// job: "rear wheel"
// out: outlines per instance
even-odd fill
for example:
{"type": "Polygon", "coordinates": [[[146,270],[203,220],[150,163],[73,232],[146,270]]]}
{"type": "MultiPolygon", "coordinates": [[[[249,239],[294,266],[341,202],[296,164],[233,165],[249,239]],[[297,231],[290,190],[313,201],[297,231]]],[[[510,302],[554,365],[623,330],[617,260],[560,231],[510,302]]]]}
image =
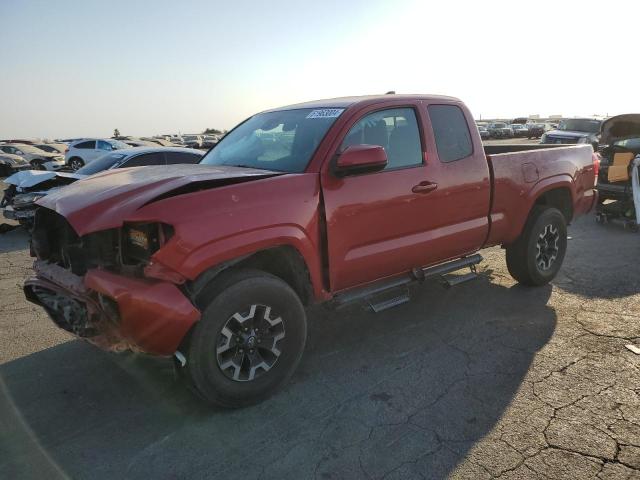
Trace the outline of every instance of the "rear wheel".
{"type": "Polygon", "coordinates": [[[537,286],[545,285],[555,277],[563,262],[567,246],[567,234],[565,218],[559,210],[555,208],[542,206],[534,206],[521,235],[514,243],[507,248],[506,253],[507,267],[513,278],[524,285],[537,286]]]}
{"type": "Polygon", "coordinates": [[[85,165],[84,164],[83,160],[77,157],[73,157],[75,158],[70,159],[69,164],[71,168],[75,171],[76,171],[83,167],[85,165]]]}
{"type": "Polygon", "coordinates": [[[306,339],[306,315],[299,297],[284,281],[272,275],[258,271],[245,270],[224,275],[210,291],[208,304],[203,312],[202,319],[197,323],[189,340],[186,368],[187,378],[198,393],[206,400],[219,406],[233,408],[247,406],[266,399],[285,383],[295,371],[303,352],[306,339]]]}

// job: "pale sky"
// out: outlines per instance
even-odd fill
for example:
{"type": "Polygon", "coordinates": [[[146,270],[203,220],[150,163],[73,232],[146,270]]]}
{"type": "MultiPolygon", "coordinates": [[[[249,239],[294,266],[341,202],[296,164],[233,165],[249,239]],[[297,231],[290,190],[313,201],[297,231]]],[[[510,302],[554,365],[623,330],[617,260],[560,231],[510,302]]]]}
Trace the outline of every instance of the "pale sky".
{"type": "Polygon", "coordinates": [[[464,100],[477,118],[562,114],[566,116],[640,112],[637,20],[640,16],[640,1],[461,1],[363,0],[199,1],[0,0],[0,106],[0,138],[110,136],[116,126],[124,136],[200,132],[207,127],[228,129],[251,114],[264,109],[314,99],[387,92],[447,94],[464,100]]]}

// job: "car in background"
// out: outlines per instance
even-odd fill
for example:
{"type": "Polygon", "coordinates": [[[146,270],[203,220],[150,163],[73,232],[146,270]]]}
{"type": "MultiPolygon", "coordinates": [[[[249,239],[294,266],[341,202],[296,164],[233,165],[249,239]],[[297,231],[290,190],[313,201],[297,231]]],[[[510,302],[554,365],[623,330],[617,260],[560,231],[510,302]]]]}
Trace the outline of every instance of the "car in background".
{"type": "Polygon", "coordinates": [[[175,147],[181,147],[181,145],[176,144],[168,140],[163,138],[151,137],[141,137],[141,140],[148,141],[160,146],[175,147]]]}
{"type": "Polygon", "coordinates": [[[562,120],[559,124],[557,129],[548,131],[541,137],[541,143],[546,144],[591,144],[596,150],[598,146],[600,130],[603,122],[599,119],[589,118],[576,118],[562,120]]]}
{"type": "Polygon", "coordinates": [[[35,170],[44,170],[55,171],[64,167],[65,165],[64,157],[58,153],[52,153],[46,152],[30,144],[24,144],[12,143],[10,144],[0,144],[0,151],[7,154],[16,155],[21,157],[30,164],[31,168],[35,170]]]}
{"type": "Polygon", "coordinates": [[[529,132],[529,130],[527,126],[522,124],[511,124],[510,126],[513,132],[514,137],[523,138],[528,136],[529,132]]]}
{"type": "Polygon", "coordinates": [[[71,143],[65,155],[65,162],[72,170],[76,171],[98,158],[111,151],[132,148],[125,143],[118,140],[110,139],[82,139],[71,143]]]}
{"type": "Polygon", "coordinates": [[[184,145],[191,148],[195,148],[197,149],[202,148],[203,140],[203,139],[202,135],[183,135],[182,137],[184,145]]]}
{"type": "Polygon", "coordinates": [[[488,130],[491,138],[513,138],[513,132],[509,125],[503,122],[495,122],[488,125],[488,130]]]}
{"type": "Polygon", "coordinates": [[[157,147],[158,145],[157,143],[145,140],[139,139],[137,139],[133,138],[135,139],[130,139],[124,140],[122,141],[131,147],[157,147]]]}
{"type": "Polygon", "coordinates": [[[488,130],[484,125],[478,125],[478,130],[480,134],[481,139],[484,140],[491,138],[488,130]]]}
{"type": "Polygon", "coordinates": [[[46,152],[51,153],[55,153],[64,155],[68,147],[67,144],[61,143],[42,143],[38,144],[34,144],[34,146],[46,152]]]}
{"type": "Polygon", "coordinates": [[[0,152],[0,177],[6,177],[18,171],[31,168],[30,164],[22,157],[18,155],[0,152]]]}
{"type": "Polygon", "coordinates": [[[215,135],[204,135],[203,138],[202,144],[202,148],[210,149],[211,148],[217,144],[219,140],[219,137],[215,135]]]}
{"type": "Polygon", "coordinates": [[[550,125],[542,123],[534,123],[528,125],[528,132],[527,137],[528,139],[539,138],[543,136],[546,131],[550,129],[550,125]]]}
{"type": "Polygon", "coordinates": [[[198,151],[193,149],[177,147],[139,147],[124,149],[105,154],[99,158],[74,173],[59,172],[23,171],[9,177],[3,181],[10,186],[5,190],[0,206],[4,208],[3,214],[5,218],[16,220],[28,227],[32,224],[37,206],[35,202],[49,193],[69,184],[100,172],[117,168],[138,167],[156,165],[191,164],[199,163],[205,152],[198,151]]]}

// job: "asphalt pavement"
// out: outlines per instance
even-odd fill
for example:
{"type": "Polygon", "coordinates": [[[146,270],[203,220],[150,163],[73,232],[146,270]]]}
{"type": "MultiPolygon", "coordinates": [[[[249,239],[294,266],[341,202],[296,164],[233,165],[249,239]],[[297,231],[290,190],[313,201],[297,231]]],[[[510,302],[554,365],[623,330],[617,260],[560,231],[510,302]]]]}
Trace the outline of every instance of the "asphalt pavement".
{"type": "Polygon", "coordinates": [[[434,281],[412,291],[412,302],[376,315],[357,307],[338,312],[315,306],[309,313],[308,347],[292,382],[270,400],[250,408],[231,411],[211,409],[187,392],[173,374],[172,361],[139,355],[105,353],[56,329],[41,311],[24,300],[20,287],[30,270],[26,233],[21,228],[0,235],[0,478],[175,479],[182,478],[249,479],[530,479],[640,479],[640,358],[625,346],[640,343],[640,234],[627,233],[615,225],[599,226],[590,215],[571,225],[568,255],[561,273],[551,286],[530,289],[517,285],[508,274],[501,248],[486,250],[478,279],[447,290],[434,281]]]}

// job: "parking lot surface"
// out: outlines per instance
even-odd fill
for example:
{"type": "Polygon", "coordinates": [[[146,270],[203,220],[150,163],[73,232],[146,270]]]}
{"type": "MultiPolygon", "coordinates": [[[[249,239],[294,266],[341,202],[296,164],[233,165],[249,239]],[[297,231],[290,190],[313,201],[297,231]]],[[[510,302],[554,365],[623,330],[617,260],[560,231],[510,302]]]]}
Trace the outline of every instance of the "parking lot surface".
{"type": "Polygon", "coordinates": [[[20,287],[30,268],[26,234],[20,228],[0,236],[0,478],[92,478],[357,479],[412,479],[465,478],[640,479],[640,358],[624,346],[640,342],[640,236],[610,225],[598,226],[590,215],[571,226],[568,254],[563,269],[551,286],[534,289],[517,286],[507,272],[502,249],[486,250],[478,279],[448,290],[433,282],[413,290],[413,302],[375,315],[356,307],[335,313],[320,306],[311,310],[307,351],[291,383],[270,400],[253,407],[234,411],[212,410],[187,393],[173,375],[172,361],[129,354],[106,354],[56,329],[40,309],[25,302],[20,287]]]}

